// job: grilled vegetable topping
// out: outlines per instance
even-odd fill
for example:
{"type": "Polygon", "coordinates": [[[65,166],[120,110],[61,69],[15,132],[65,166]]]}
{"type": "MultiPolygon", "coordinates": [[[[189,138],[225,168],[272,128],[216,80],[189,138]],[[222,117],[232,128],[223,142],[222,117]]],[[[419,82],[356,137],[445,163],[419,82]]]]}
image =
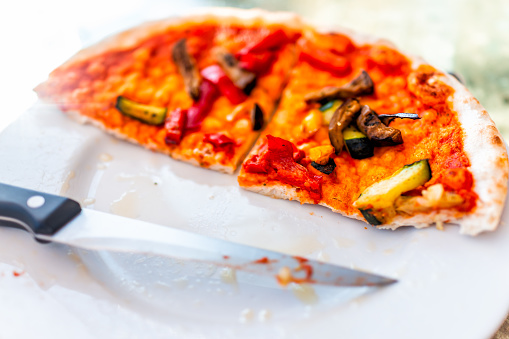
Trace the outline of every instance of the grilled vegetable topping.
{"type": "Polygon", "coordinates": [[[374,148],[368,137],[362,133],[356,128],[351,125],[343,131],[343,136],[346,148],[350,155],[354,159],[363,159],[371,157],[374,155],[374,148]]]}
{"type": "Polygon", "coordinates": [[[299,59],[304,61],[313,67],[330,73],[336,76],[343,76],[351,72],[352,68],[350,61],[346,57],[338,55],[329,50],[318,48],[312,43],[306,39],[301,39],[297,42],[300,49],[299,59]]]}
{"type": "Polygon", "coordinates": [[[234,148],[236,144],[235,140],[234,140],[222,133],[210,133],[204,135],[203,141],[212,144],[214,152],[224,152],[230,156],[234,154],[234,148]]]}
{"type": "Polygon", "coordinates": [[[379,210],[392,207],[396,199],[403,193],[419,187],[431,179],[431,171],[427,158],[403,167],[390,176],[368,187],[352,205],[361,210],[365,210],[370,209],[379,210]]]}
{"type": "Polygon", "coordinates": [[[164,126],[166,131],[165,139],[165,143],[168,145],[175,144],[179,144],[181,141],[184,134],[185,129],[187,122],[187,111],[177,108],[169,113],[164,126]]]}
{"type": "Polygon", "coordinates": [[[320,165],[326,165],[329,161],[330,156],[334,153],[334,147],[333,147],[329,145],[325,145],[323,146],[318,146],[311,149],[310,148],[309,155],[310,159],[314,162],[320,165]]]}
{"type": "Polygon", "coordinates": [[[165,108],[158,107],[146,105],[141,104],[128,99],[122,96],[118,96],[115,107],[123,114],[130,117],[141,121],[148,124],[155,125],[159,125],[163,123],[166,117],[167,109],[165,108]]]}
{"type": "Polygon", "coordinates": [[[330,101],[320,107],[319,110],[323,112],[325,112],[329,110],[331,108],[332,108],[335,102],[336,101],[330,101]]]}
{"type": "Polygon", "coordinates": [[[187,114],[187,120],[186,129],[196,129],[200,127],[202,122],[207,115],[211,109],[214,102],[218,96],[219,92],[216,88],[210,81],[204,80],[200,86],[200,92],[201,94],[198,101],[194,102],[192,106],[188,109],[187,114]]]}
{"type": "Polygon", "coordinates": [[[305,96],[305,100],[307,104],[314,103],[325,103],[332,100],[341,99],[346,99],[351,98],[357,96],[365,95],[369,95],[373,93],[374,89],[373,80],[369,77],[368,73],[363,70],[360,75],[348,83],[343,86],[339,87],[326,87],[316,92],[310,93],[305,96]]]}
{"type": "Polygon", "coordinates": [[[272,32],[268,32],[267,34],[257,41],[252,42],[235,54],[235,56],[239,61],[239,66],[245,70],[259,74],[263,73],[268,70],[276,58],[277,50],[284,46],[286,44],[295,40],[298,36],[288,36],[283,30],[279,29],[272,32]]]}
{"type": "Polygon", "coordinates": [[[344,101],[338,100],[333,100],[335,101],[330,101],[324,105],[322,105],[319,109],[322,113],[322,124],[325,125],[329,125],[332,117],[337,109],[343,102],[344,101]]]}
{"type": "Polygon", "coordinates": [[[378,116],[382,123],[388,126],[393,120],[397,118],[404,119],[410,119],[415,120],[421,118],[417,115],[419,114],[411,113],[398,113],[394,114],[382,114],[378,115],[378,116]]]}
{"type": "Polygon", "coordinates": [[[238,54],[258,53],[262,53],[271,50],[280,48],[283,45],[292,41],[294,37],[290,37],[281,29],[275,30],[277,31],[270,32],[259,40],[252,43],[243,48],[238,54]]]}
{"type": "Polygon", "coordinates": [[[361,108],[361,112],[356,121],[357,126],[362,133],[366,134],[371,141],[376,146],[391,146],[404,143],[403,141],[400,130],[384,125],[380,120],[377,114],[366,105],[361,108]]]}
{"type": "Polygon", "coordinates": [[[262,152],[247,160],[243,166],[247,172],[256,173],[268,173],[273,177],[282,182],[302,189],[308,191],[311,198],[317,202],[322,198],[322,182],[323,178],[308,171],[309,170],[297,162],[300,157],[298,150],[294,144],[289,141],[271,135],[267,135],[268,144],[266,152],[262,152]]]}
{"type": "Polygon", "coordinates": [[[237,105],[246,100],[248,98],[243,91],[235,85],[229,77],[225,73],[222,68],[218,65],[211,65],[202,70],[201,73],[204,79],[209,81],[216,86],[223,96],[225,96],[232,104],[237,105]]]}
{"type": "Polygon", "coordinates": [[[189,54],[187,50],[186,43],[186,38],[177,41],[172,50],[172,57],[180,73],[184,79],[185,86],[186,90],[193,100],[197,101],[200,95],[200,91],[201,77],[197,67],[194,59],[189,54]]]}
{"type": "Polygon", "coordinates": [[[215,48],[215,55],[216,59],[225,72],[228,77],[232,80],[235,86],[243,90],[248,95],[254,87],[256,79],[256,75],[252,72],[250,72],[241,68],[238,61],[233,54],[229,53],[226,49],[222,48],[215,48]]]}
{"type": "Polygon", "coordinates": [[[269,51],[261,53],[236,54],[239,61],[239,66],[247,71],[253,72],[259,74],[263,73],[263,72],[267,71],[272,64],[276,57],[276,52],[269,51]]]}
{"type": "Polygon", "coordinates": [[[311,164],[314,168],[323,173],[328,175],[332,173],[334,170],[336,166],[336,165],[333,159],[331,157],[325,165],[322,165],[315,162],[312,162],[311,164]]]}
{"type": "Polygon", "coordinates": [[[264,124],[264,115],[262,110],[260,106],[256,103],[255,103],[251,111],[250,116],[252,125],[252,129],[255,131],[261,130],[264,124]]]}
{"type": "Polygon", "coordinates": [[[377,226],[383,224],[384,219],[381,215],[375,212],[371,209],[367,209],[363,210],[361,209],[360,211],[363,216],[368,223],[372,225],[377,226]]]}
{"type": "Polygon", "coordinates": [[[335,149],[336,154],[339,154],[342,150],[344,143],[342,131],[350,124],[361,107],[359,101],[356,99],[348,99],[338,108],[331,119],[329,126],[329,137],[332,145],[335,149]]]}

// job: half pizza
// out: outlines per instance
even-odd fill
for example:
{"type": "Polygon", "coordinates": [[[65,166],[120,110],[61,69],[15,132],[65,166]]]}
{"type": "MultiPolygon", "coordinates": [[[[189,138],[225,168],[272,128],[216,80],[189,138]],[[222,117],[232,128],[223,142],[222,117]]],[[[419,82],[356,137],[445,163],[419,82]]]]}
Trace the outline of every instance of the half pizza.
{"type": "Polygon", "coordinates": [[[377,227],[393,229],[407,225],[424,227],[435,224],[440,228],[444,222],[459,223],[461,233],[473,235],[496,228],[499,223],[507,191],[508,161],[505,145],[493,122],[478,101],[454,78],[416,58],[405,55],[386,42],[346,32],[340,33],[325,33],[307,26],[298,42],[298,61],[291,74],[275,116],[244,163],[238,179],[240,185],[249,190],[273,197],[323,205],[348,217],[363,220],[377,227]]]}
{"type": "Polygon", "coordinates": [[[296,61],[295,42],[301,31],[300,18],[290,13],[271,13],[259,10],[209,9],[200,14],[148,23],[116,35],[81,51],[51,73],[47,81],[37,87],[36,91],[42,100],[58,104],[60,109],[81,122],[93,124],[116,136],[198,166],[230,173],[234,172],[273,113],[291,68],[296,61]]]}

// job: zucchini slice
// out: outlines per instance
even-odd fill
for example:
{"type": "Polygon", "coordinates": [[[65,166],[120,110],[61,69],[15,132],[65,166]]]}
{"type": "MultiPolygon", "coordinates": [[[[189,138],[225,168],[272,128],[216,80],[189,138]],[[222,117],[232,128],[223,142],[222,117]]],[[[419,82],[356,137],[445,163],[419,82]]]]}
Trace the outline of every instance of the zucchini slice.
{"type": "Polygon", "coordinates": [[[361,132],[356,128],[351,125],[344,130],[343,131],[343,136],[347,150],[350,155],[353,159],[363,159],[371,157],[374,155],[374,146],[366,135],[361,132]]]}
{"type": "Polygon", "coordinates": [[[336,165],[333,159],[331,158],[329,158],[328,162],[324,165],[319,164],[313,161],[311,164],[314,168],[323,173],[329,175],[333,172],[336,167],[336,165]]]}
{"type": "Polygon", "coordinates": [[[159,125],[164,123],[167,112],[167,109],[165,108],[158,107],[146,105],[141,104],[126,98],[122,96],[118,96],[115,107],[123,114],[127,116],[141,121],[147,124],[154,125],[159,125]]]}
{"type": "Polygon", "coordinates": [[[379,210],[392,207],[396,199],[403,193],[416,188],[422,185],[431,179],[431,171],[427,158],[404,166],[400,169],[390,176],[368,187],[352,205],[361,210],[379,210]]]}
{"type": "Polygon", "coordinates": [[[376,213],[378,212],[372,209],[361,209],[360,211],[363,216],[368,223],[375,226],[381,225],[385,222],[385,218],[383,217],[382,213],[376,213]]]}
{"type": "Polygon", "coordinates": [[[320,107],[319,109],[322,113],[322,124],[328,126],[332,117],[337,109],[342,104],[342,100],[334,100],[328,102],[320,107]]]}

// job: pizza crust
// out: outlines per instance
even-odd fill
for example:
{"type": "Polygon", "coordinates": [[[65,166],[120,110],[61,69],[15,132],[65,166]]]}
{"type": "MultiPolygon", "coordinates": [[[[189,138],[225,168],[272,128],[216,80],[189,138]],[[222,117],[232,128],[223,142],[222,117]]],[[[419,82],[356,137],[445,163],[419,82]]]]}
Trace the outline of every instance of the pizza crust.
{"type": "Polygon", "coordinates": [[[449,75],[444,75],[441,80],[455,89],[455,93],[450,99],[453,110],[457,112],[459,121],[464,131],[464,150],[471,162],[470,170],[474,178],[474,190],[478,196],[477,206],[474,211],[458,221],[460,232],[464,234],[475,235],[481,232],[494,230],[499,224],[506,198],[509,168],[507,151],[502,137],[488,113],[474,97],[456,79],[449,75]]]}
{"type": "Polygon", "coordinates": [[[128,49],[136,46],[141,42],[152,36],[156,35],[180,26],[184,24],[201,24],[206,23],[226,25],[239,25],[245,27],[259,26],[266,27],[277,25],[281,25],[293,29],[301,29],[303,25],[300,17],[294,13],[286,12],[271,12],[261,9],[249,9],[247,10],[235,8],[223,7],[221,8],[202,8],[192,10],[186,15],[148,22],[122,32],[116,34],[88,47],[81,50],[59,67],[62,70],[104,53],[112,51],[119,51],[128,49]]]}

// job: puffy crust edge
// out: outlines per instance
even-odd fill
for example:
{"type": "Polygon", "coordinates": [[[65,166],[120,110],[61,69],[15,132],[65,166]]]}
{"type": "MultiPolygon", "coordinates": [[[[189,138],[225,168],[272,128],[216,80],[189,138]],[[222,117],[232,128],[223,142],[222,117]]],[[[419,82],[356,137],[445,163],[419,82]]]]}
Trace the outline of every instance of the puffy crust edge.
{"type": "Polygon", "coordinates": [[[459,121],[464,131],[464,150],[471,162],[470,170],[474,178],[474,190],[479,198],[475,210],[462,218],[457,222],[460,226],[460,234],[476,235],[484,231],[494,231],[499,223],[505,203],[507,192],[507,185],[509,170],[507,151],[502,137],[489,115],[479,102],[469,93],[467,89],[451,76],[447,75],[442,77],[442,81],[455,89],[455,93],[450,99],[453,110],[457,112],[459,121]]]}
{"type": "Polygon", "coordinates": [[[190,10],[188,13],[178,17],[172,17],[160,20],[148,22],[115,34],[79,51],[62,65],[58,69],[64,69],[73,65],[84,61],[109,51],[128,49],[138,45],[139,43],[152,36],[181,25],[186,24],[192,24],[209,23],[221,25],[240,25],[244,27],[251,27],[255,26],[268,27],[275,25],[283,25],[287,28],[294,29],[302,29],[302,23],[300,17],[294,13],[286,12],[271,12],[261,9],[242,9],[225,7],[219,8],[207,8],[203,8],[190,10]]]}

